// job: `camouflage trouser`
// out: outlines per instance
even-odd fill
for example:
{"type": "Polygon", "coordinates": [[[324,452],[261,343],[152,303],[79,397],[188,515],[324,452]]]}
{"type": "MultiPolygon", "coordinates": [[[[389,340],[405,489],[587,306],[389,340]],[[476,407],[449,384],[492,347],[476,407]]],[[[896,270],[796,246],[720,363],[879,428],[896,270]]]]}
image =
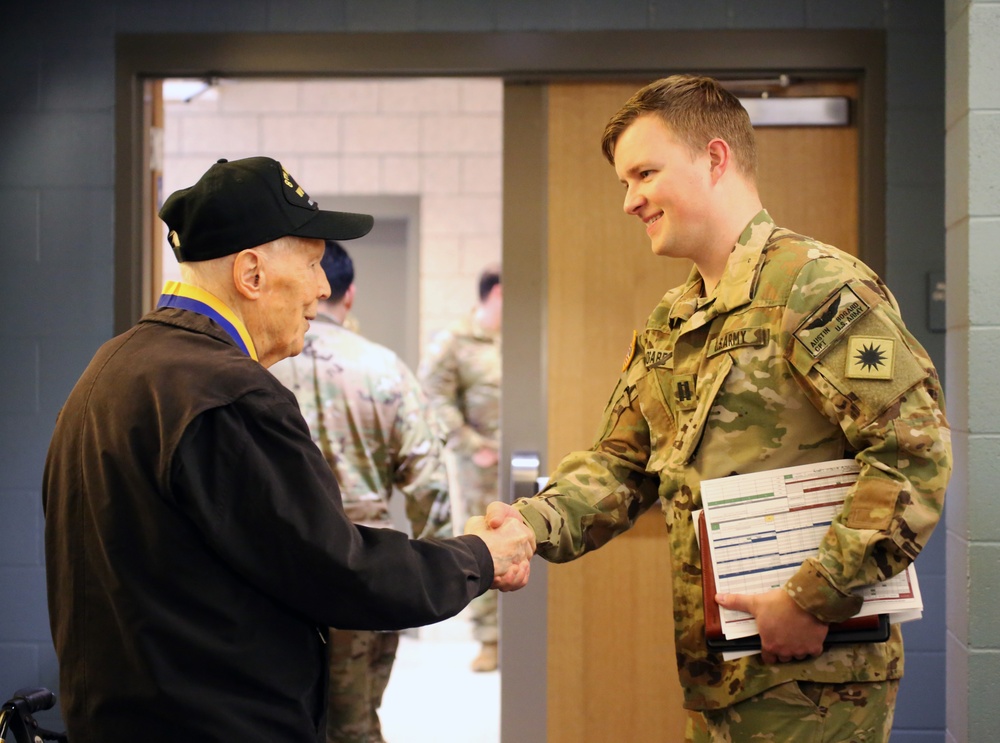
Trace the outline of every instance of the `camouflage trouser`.
{"type": "Polygon", "coordinates": [[[899,682],[895,680],[878,683],[835,683],[791,682],[780,685],[730,707],[689,716],[686,740],[696,743],[876,743],[883,743],[889,740],[899,682]]]}
{"type": "Polygon", "coordinates": [[[469,604],[474,639],[481,643],[496,643],[498,639],[498,594],[496,590],[488,590],[487,592],[476,598],[469,604]]]}
{"type": "Polygon", "coordinates": [[[378,712],[389,678],[399,642],[399,633],[362,631],[330,630],[330,686],[327,731],[327,743],[383,743],[378,712]]]}
{"type": "MultiPolygon", "coordinates": [[[[465,504],[467,517],[484,515],[487,505],[498,498],[498,466],[483,468],[477,467],[469,461],[461,461],[458,466],[459,487],[465,504]]],[[[474,638],[481,643],[498,642],[498,595],[496,590],[490,590],[470,602],[470,611],[474,638]]]]}

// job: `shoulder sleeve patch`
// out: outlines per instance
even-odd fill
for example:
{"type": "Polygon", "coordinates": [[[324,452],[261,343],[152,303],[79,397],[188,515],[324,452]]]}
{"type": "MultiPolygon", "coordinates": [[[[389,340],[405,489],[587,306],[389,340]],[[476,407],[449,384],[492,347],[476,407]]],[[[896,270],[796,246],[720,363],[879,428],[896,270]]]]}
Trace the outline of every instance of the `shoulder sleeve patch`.
{"type": "Polygon", "coordinates": [[[857,322],[851,335],[842,342],[835,344],[817,364],[825,377],[850,400],[855,410],[853,416],[861,426],[873,420],[908,390],[925,378],[928,373],[897,327],[881,311],[875,310],[857,322]]]}
{"type": "Polygon", "coordinates": [[[818,358],[824,355],[848,329],[852,327],[870,310],[870,306],[846,283],[832,293],[815,311],[804,320],[794,332],[795,339],[801,343],[812,358],[818,358]]]}
{"type": "Polygon", "coordinates": [[[625,373],[635,355],[638,339],[638,334],[636,330],[633,330],[633,334],[625,357],[623,363],[621,371],[625,373]]]}
{"type": "Polygon", "coordinates": [[[856,335],[849,338],[848,343],[845,371],[845,377],[853,379],[865,379],[892,380],[893,372],[895,356],[895,340],[890,338],[880,338],[856,335]]]}

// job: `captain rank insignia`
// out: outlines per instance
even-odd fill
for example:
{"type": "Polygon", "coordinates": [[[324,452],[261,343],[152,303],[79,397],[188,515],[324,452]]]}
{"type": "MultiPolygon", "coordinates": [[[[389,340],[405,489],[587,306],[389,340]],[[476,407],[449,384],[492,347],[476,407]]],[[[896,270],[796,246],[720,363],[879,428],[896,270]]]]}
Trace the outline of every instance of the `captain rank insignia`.
{"type": "Polygon", "coordinates": [[[673,376],[672,380],[674,396],[676,405],[679,410],[690,410],[696,407],[697,403],[696,390],[696,380],[695,375],[677,375],[673,376]]]}

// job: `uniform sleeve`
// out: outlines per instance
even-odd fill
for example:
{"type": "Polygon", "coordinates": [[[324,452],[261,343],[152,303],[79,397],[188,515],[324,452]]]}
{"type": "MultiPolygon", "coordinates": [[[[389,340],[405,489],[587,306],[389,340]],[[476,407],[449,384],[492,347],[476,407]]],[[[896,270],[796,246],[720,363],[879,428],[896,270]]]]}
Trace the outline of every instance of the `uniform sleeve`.
{"type": "Polygon", "coordinates": [[[649,429],[639,405],[640,388],[647,376],[643,362],[635,360],[622,376],[605,410],[596,443],[591,450],[572,453],[565,457],[550,477],[547,486],[536,496],[515,502],[515,506],[535,533],[538,554],[551,562],[567,562],[604,545],[614,537],[628,530],[657,499],[658,477],[645,471],[650,452],[649,429]]]}
{"type": "Polygon", "coordinates": [[[393,483],[406,497],[406,512],[414,536],[445,536],[450,533],[451,517],[448,487],[448,475],[442,455],[442,442],[426,417],[427,402],[415,377],[403,363],[397,360],[397,366],[401,391],[400,403],[396,412],[390,443],[394,453],[393,483]]]}
{"type": "Polygon", "coordinates": [[[262,390],[198,416],[184,433],[172,462],[172,492],[177,493],[177,504],[224,562],[265,595],[320,624],[346,629],[391,630],[437,622],[458,613],[471,599],[489,589],[493,576],[492,557],[478,536],[416,541],[397,531],[356,526],[345,516],[335,478],[313,442],[292,397],[262,390]]]}
{"type": "Polygon", "coordinates": [[[432,409],[443,429],[447,442],[461,453],[468,455],[491,443],[466,423],[462,407],[462,391],[458,360],[455,350],[455,340],[452,333],[443,330],[429,345],[426,355],[419,369],[420,382],[432,409]]]}
{"type": "Polygon", "coordinates": [[[952,466],[950,438],[939,378],[926,352],[904,326],[890,292],[875,279],[835,273],[835,261],[814,261],[804,268],[796,285],[797,306],[790,303],[785,322],[790,334],[788,354],[799,383],[814,405],[839,425],[861,469],[857,483],[847,495],[842,512],[833,521],[815,557],[807,559],[785,586],[793,598],[805,609],[826,622],[842,621],[856,613],[862,601],[851,590],[884,580],[906,569],[926,544],[942,513],[945,490],[952,466]]]}

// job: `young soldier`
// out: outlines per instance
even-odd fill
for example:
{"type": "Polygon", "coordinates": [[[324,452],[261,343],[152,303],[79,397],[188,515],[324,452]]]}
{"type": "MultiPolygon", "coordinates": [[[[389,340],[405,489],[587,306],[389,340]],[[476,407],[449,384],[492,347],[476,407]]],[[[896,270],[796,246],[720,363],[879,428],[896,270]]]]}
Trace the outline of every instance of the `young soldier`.
{"type": "Polygon", "coordinates": [[[659,500],[665,509],[672,560],[676,650],[686,707],[703,714],[690,739],[800,741],[886,740],[904,659],[900,629],[894,625],[888,642],[823,647],[828,625],[856,614],[862,601],[852,591],[903,571],[923,548],[940,516],[951,466],[950,441],[938,376],[926,352],[904,326],[896,301],[877,275],[855,257],[775,225],[757,196],[755,137],[747,114],[737,99],[710,78],[679,75],[657,81],[637,92],[607,124],[602,147],[625,189],[624,210],[642,221],[655,254],[692,259],[694,266],[686,283],[666,293],[635,339],[592,450],[567,455],[539,496],[510,505],[491,503],[486,520],[495,526],[518,516],[534,530],[539,555],[556,562],[573,560],[630,528],[638,516],[659,500]],[[755,615],[764,652],[729,662],[706,650],[700,560],[691,512],[701,507],[700,481],[852,456],[861,466],[860,476],[819,548],[783,587],[758,595],[719,595],[720,604],[755,615]]]}

